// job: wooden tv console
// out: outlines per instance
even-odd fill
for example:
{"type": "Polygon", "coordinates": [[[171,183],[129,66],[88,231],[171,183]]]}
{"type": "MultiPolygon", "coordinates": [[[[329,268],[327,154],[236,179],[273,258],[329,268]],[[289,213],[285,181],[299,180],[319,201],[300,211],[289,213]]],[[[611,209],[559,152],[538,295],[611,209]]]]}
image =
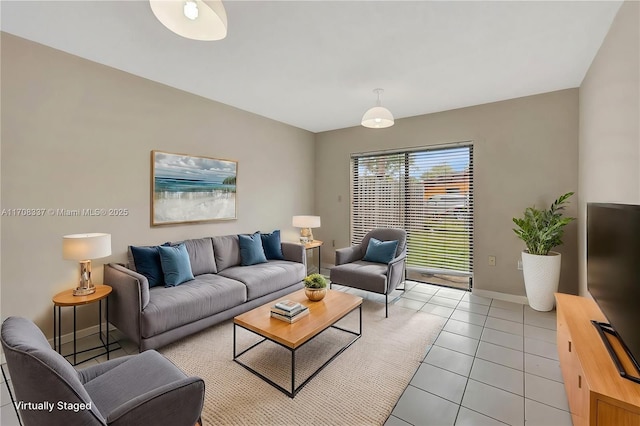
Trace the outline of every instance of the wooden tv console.
{"type": "MultiPolygon", "coordinates": [[[[561,368],[574,426],[640,426],[640,385],[620,376],[612,359],[591,320],[606,322],[606,319],[595,302],[589,298],[557,293],[556,297],[557,313],[557,344],[561,368]]],[[[630,360],[615,337],[608,337],[627,372],[635,372],[630,360]]]]}

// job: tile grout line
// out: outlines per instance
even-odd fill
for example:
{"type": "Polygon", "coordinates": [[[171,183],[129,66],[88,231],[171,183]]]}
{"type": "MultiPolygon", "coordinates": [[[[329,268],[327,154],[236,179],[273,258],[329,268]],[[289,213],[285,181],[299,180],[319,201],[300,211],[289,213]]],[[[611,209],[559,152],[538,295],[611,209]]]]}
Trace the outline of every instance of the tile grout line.
{"type": "MultiPolygon", "coordinates": [[[[478,339],[478,345],[477,345],[473,356],[473,360],[468,374],[466,378],[465,386],[463,390],[462,395],[454,421],[454,425],[456,423],[460,414],[461,408],[464,406],[462,405],[467,388],[470,380],[471,380],[470,376],[476,361],[481,339],[478,339]]],[[[482,327],[481,337],[485,327],[488,316],[485,317],[482,327]]],[[[493,302],[493,298],[489,305],[490,306],[493,302]]],[[[480,413],[478,414],[485,415],[480,413]]]]}

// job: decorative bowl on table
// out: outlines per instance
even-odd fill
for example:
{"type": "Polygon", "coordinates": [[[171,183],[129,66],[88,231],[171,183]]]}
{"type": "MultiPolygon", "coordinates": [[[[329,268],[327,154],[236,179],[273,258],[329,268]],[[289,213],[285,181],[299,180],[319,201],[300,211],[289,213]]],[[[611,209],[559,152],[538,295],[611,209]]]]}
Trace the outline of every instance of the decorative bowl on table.
{"type": "Polygon", "coordinates": [[[319,301],[323,299],[326,295],[327,291],[327,281],[325,277],[320,274],[315,273],[308,276],[304,278],[305,294],[310,301],[319,301]]]}

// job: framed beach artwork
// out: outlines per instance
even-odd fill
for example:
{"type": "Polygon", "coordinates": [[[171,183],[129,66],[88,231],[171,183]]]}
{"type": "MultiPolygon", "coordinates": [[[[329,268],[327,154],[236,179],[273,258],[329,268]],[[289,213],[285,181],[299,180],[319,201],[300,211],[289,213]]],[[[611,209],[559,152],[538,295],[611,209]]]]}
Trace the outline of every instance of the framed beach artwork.
{"type": "Polygon", "coordinates": [[[200,156],[195,156],[157,151],[151,151],[152,184],[151,199],[151,226],[197,222],[201,222],[236,219],[236,188],[237,162],[200,156]]]}

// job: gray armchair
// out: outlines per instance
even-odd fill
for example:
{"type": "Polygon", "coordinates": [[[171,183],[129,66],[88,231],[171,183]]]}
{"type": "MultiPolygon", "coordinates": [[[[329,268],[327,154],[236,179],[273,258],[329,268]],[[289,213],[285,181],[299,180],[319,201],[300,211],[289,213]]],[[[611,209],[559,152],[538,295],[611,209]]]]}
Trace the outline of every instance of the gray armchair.
{"type": "Polygon", "coordinates": [[[33,322],[19,317],[8,317],[2,325],[0,338],[9,370],[22,420],[25,426],[36,425],[66,426],[77,425],[160,425],[192,426],[199,421],[204,399],[204,381],[197,377],[188,377],[177,367],[161,355],[152,350],[136,355],[122,357],[77,371],[62,356],[52,349],[45,337],[33,322]],[[38,409],[30,404],[50,403],[47,409],[38,409]]]}
{"type": "Polygon", "coordinates": [[[330,277],[331,285],[336,284],[368,291],[385,295],[385,317],[388,317],[388,295],[404,281],[407,244],[406,231],[395,228],[377,228],[366,234],[359,245],[336,250],[335,266],[330,271],[330,277]],[[381,241],[397,240],[398,242],[394,258],[387,264],[364,261],[370,238],[375,238],[381,241]]]}

